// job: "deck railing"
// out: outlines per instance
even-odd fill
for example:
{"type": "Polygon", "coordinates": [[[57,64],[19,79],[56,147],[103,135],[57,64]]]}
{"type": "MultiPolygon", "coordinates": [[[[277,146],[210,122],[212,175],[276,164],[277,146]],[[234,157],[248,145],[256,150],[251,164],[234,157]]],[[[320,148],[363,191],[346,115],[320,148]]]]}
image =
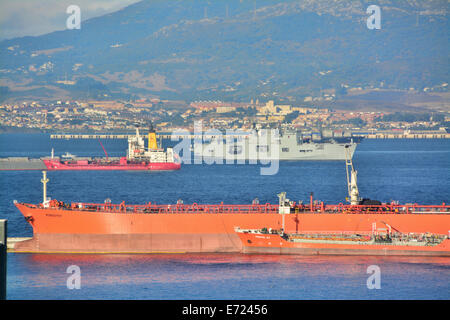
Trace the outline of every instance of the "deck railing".
{"type": "Polygon", "coordinates": [[[73,209],[93,211],[124,213],[142,213],[159,214],[202,213],[221,213],[225,214],[236,213],[278,213],[278,205],[267,204],[265,205],[226,205],[222,204],[216,205],[211,205],[197,204],[195,203],[187,205],[183,204],[161,205],[149,203],[145,205],[125,205],[124,203],[120,204],[88,204],[82,203],[78,204],[76,203],[71,206],[73,209]]]}
{"type": "Polygon", "coordinates": [[[425,205],[411,204],[403,205],[395,204],[373,205],[346,205],[342,204],[334,205],[313,205],[313,210],[310,211],[319,212],[332,212],[352,214],[367,213],[397,213],[401,214],[436,213],[440,213],[444,214],[446,213],[450,213],[450,206],[444,203],[441,205],[425,205]]]}
{"type": "MultiPolygon", "coordinates": [[[[102,203],[104,204],[86,203],[77,203],[67,204],[53,200],[56,201],[50,204],[50,208],[61,209],[76,210],[98,212],[125,213],[173,214],[187,213],[196,214],[196,213],[227,214],[268,213],[279,214],[279,206],[270,203],[262,204],[234,205],[216,204],[218,205],[199,204],[195,203],[191,204],[173,204],[165,205],[155,204],[150,202],[144,205],[128,205],[123,202],[120,204],[102,203]]],[[[303,205],[305,204],[298,205],[294,204],[291,208],[290,213],[299,213],[297,214],[310,213],[343,214],[450,214],[450,206],[444,203],[441,205],[423,205],[413,204],[401,205],[395,204],[373,205],[346,205],[342,204],[334,205],[326,205],[322,203],[303,205]]]]}

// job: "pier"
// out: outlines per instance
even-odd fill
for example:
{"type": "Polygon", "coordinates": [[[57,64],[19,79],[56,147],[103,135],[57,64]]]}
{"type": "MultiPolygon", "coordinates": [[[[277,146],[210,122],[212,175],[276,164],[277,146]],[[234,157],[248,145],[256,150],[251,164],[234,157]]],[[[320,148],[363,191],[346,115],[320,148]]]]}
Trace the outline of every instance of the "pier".
{"type": "MultiPolygon", "coordinates": [[[[402,132],[374,132],[370,133],[364,132],[352,132],[352,136],[360,136],[369,139],[450,139],[450,133],[443,131],[432,131],[428,132],[424,131],[416,132],[409,132],[406,131],[402,132]]],[[[135,137],[135,134],[51,134],[50,138],[53,139],[121,139],[127,139],[130,137],[135,137]]],[[[159,133],[156,137],[164,139],[181,139],[185,138],[192,139],[198,139],[205,138],[210,139],[216,137],[216,135],[210,135],[206,134],[202,135],[188,134],[189,135],[181,134],[159,133]]],[[[235,136],[244,136],[241,134],[235,134],[235,136]]]]}
{"type": "Polygon", "coordinates": [[[402,134],[382,133],[375,133],[377,134],[374,134],[360,135],[363,136],[367,139],[448,139],[450,138],[450,134],[448,133],[412,133],[408,134],[400,133],[402,134]]]}
{"type": "MultiPolygon", "coordinates": [[[[50,138],[53,139],[112,139],[127,139],[131,137],[135,137],[135,134],[51,134],[50,138]]],[[[162,133],[160,134],[156,134],[158,138],[166,139],[170,139],[172,138],[177,139],[190,138],[188,139],[215,138],[217,135],[210,135],[206,134],[202,135],[188,134],[178,134],[162,133]]],[[[242,134],[237,134],[234,136],[242,136],[242,134]]]]}
{"type": "Polygon", "coordinates": [[[6,300],[7,277],[7,220],[2,219],[0,222],[0,300],[6,300]]]}
{"type": "Polygon", "coordinates": [[[439,130],[369,130],[363,130],[365,129],[357,130],[353,130],[352,133],[353,136],[360,136],[366,139],[450,139],[450,134],[442,128],[439,130]]]}

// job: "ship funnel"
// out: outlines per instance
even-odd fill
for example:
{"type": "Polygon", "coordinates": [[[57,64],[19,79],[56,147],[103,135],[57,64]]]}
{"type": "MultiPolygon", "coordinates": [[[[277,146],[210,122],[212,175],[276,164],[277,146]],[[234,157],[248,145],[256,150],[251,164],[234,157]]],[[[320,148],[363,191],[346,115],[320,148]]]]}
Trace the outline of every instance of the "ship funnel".
{"type": "Polygon", "coordinates": [[[157,149],[158,148],[157,143],[155,129],[154,131],[153,126],[151,123],[150,126],[148,136],[148,149],[153,150],[157,149]]]}

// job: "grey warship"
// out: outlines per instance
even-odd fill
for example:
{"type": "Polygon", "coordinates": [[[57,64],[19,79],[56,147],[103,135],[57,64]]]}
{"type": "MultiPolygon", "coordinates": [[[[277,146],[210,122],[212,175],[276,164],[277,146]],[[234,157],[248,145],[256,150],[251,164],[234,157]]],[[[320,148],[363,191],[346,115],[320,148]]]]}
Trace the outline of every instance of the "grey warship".
{"type": "Polygon", "coordinates": [[[238,137],[214,138],[206,143],[194,145],[193,149],[195,157],[203,157],[203,159],[246,160],[258,160],[273,159],[291,161],[309,160],[342,161],[346,161],[346,148],[352,158],[357,146],[363,138],[349,134],[334,135],[331,131],[321,131],[318,135],[311,132],[303,132],[291,129],[281,129],[275,137],[270,135],[262,136],[260,130],[253,131],[256,136],[252,141],[251,135],[243,135],[238,137]]]}

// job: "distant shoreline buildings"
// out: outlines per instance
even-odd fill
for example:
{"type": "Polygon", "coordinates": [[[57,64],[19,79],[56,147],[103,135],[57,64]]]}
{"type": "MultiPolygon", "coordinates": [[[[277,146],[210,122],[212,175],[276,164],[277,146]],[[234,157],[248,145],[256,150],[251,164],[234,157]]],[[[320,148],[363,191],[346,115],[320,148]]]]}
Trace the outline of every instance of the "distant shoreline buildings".
{"type": "Polygon", "coordinates": [[[0,130],[4,131],[17,130],[30,130],[52,132],[114,132],[132,130],[137,126],[146,127],[151,121],[159,131],[169,132],[178,129],[192,129],[195,121],[202,120],[204,128],[231,129],[250,129],[255,122],[267,127],[276,127],[282,124],[297,128],[317,129],[324,128],[339,130],[347,130],[373,132],[391,130],[425,130],[439,132],[450,126],[450,113],[408,114],[395,113],[389,117],[387,113],[371,111],[360,112],[286,104],[278,104],[273,100],[262,102],[253,99],[249,102],[195,101],[188,104],[181,101],[160,100],[156,99],[142,99],[130,102],[93,100],[83,102],[75,101],[55,101],[50,103],[35,101],[0,105],[0,130]]]}

